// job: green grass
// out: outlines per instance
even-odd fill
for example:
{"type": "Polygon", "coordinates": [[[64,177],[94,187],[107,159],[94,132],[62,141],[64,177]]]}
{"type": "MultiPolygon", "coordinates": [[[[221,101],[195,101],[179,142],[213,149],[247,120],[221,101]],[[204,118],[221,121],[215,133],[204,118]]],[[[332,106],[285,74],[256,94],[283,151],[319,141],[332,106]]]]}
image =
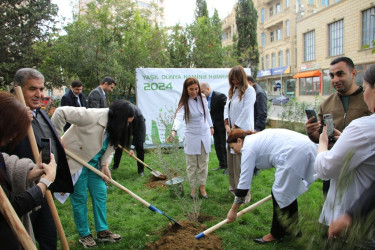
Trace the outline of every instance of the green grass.
{"type": "MultiPolygon", "coordinates": [[[[311,185],[309,190],[298,199],[299,209],[299,220],[303,234],[301,238],[295,239],[290,236],[286,236],[283,242],[277,244],[259,245],[252,240],[269,233],[272,220],[272,202],[268,201],[251,212],[244,215],[235,222],[224,226],[214,232],[221,237],[224,249],[316,249],[322,240],[319,231],[318,219],[323,205],[322,184],[319,180],[311,185]]],[[[160,234],[169,222],[167,218],[157,213],[151,211],[139,202],[115,186],[110,185],[108,190],[107,211],[108,229],[123,236],[118,244],[106,244],[98,243],[98,249],[145,249],[147,243],[156,241],[160,238],[160,234]]],[[[151,189],[145,186],[151,174],[145,169],[146,178],[141,178],[137,173],[136,161],[123,153],[120,168],[112,172],[112,178],[145,200],[178,221],[186,220],[186,211],[183,210],[179,199],[170,197],[169,189],[161,188],[151,189]]],[[[212,220],[204,223],[208,228],[225,219],[228,212],[233,202],[233,196],[228,194],[228,175],[222,175],[222,171],[211,171],[219,165],[213,146],[209,163],[209,171],[206,188],[209,198],[201,202],[200,213],[212,216],[212,220]]],[[[55,203],[69,244],[70,249],[83,249],[78,241],[79,237],[74,222],[69,198],[65,204],[55,203]]],[[[270,194],[274,176],[275,169],[261,170],[258,175],[254,177],[252,184],[252,198],[251,203],[257,202],[270,194]]],[[[168,167],[172,168],[186,165],[183,156],[183,149],[179,149],[179,161],[168,165],[168,161],[173,162],[171,154],[163,154],[165,161],[161,160],[159,155],[153,150],[147,150],[145,156],[145,162],[157,170],[164,172],[168,167]]],[[[96,237],[91,201],[89,198],[88,207],[88,213],[91,233],[96,237]]],[[[186,180],[184,184],[185,197],[184,201],[191,205],[192,201],[189,197],[190,190],[186,180]]],[[[181,169],[175,170],[180,174],[181,169]]]]}

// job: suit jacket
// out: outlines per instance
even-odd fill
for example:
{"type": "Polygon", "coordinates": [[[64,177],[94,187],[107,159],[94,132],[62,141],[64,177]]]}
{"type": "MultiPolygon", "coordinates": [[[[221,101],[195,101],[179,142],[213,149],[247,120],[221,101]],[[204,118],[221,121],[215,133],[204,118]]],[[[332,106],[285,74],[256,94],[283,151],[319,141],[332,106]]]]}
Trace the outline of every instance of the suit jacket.
{"type": "Polygon", "coordinates": [[[217,132],[225,131],[224,120],[224,108],[226,104],[227,99],[226,95],[219,92],[213,91],[212,90],[211,103],[210,107],[211,107],[210,113],[212,121],[214,127],[214,131],[219,131],[217,132]]]}
{"type": "MultiPolygon", "coordinates": [[[[43,110],[40,110],[38,114],[43,116],[49,126],[49,127],[52,132],[53,136],[51,139],[56,141],[57,152],[53,153],[58,155],[57,169],[55,181],[51,184],[50,188],[52,192],[60,192],[73,193],[74,191],[73,185],[69,171],[69,167],[66,156],[65,151],[60,141],[60,137],[57,133],[49,117],[45,114],[43,110]]],[[[28,136],[25,136],[16,146],[12,151],[6,150],[9,155],[13,154],[18,156],[20,158],[28,158],[34,160],[28,136]]],[[[41,140],[34,131],[35,137],[39,151],[41,150],[41,140]]]]}
{"type": "Polygon", "coordinates": [[[103,95],[103,90],[102,90],[99,85],[97,88],[93,89],[90,93],[88,97],[87,104],[88,102],[88,108],[105,108],[107,107],[106,102],[106,98],[104,94],[103,95]]]}
{"type": "MultiPolygon", "coordinates": [[[[76,103],[76,97],[71,88],[69,91],[64,94],[61,100],[61,106],[69,106],[80,107],[76,103]]],[[[81,107],[85,107],[87,108],[86,98],[85,97],[83,93],[82,92],[78,95],[81,105],[81,107]]],[[[67,131],[69,128],[71,124],[70,123],[66,123],[66,124],[64,127],[64,131],[67,131]]]]}
{"type": "MultiPolygon", "coordinates": [[[[101,150],[105,137],[105,133],[108,120],[108,113],[109,109],[93,109],[77,108],[68,106],[64,106],[56,109],[51,119],[55,126],[58,133],[62,134],[62,129],[66,122],[73,124],[64,134],[62,137],[62,141],[66,148],[86,162],[88,162],[101,150]]],[[[112,160],[114,150],[114,146],[108,145],[107,149],[101,158],[101,164],[105,163],[110,164],[112,160]]],[[[77,171],[82,168],[81,164],[73,160],[68,157],[70,171],[72,175],[77,171]]]]}
{"type": "Polygon", "coordinates": [[[256,94],[256,100],[254,104],[254,122],[255,130],[257,131],[261,131],[265,129],[267,120],[267,96],[265,92],[259,85],[255,83],[253,87],[254,87],[256,94]]]}
{"type": "Polygon", "coordinates": [[[132,106],[134,110],[134,119],[131,124],[131,132],[133,136],[132,144],[133,146],[137,145],[142,144],[145,142],[146,132],[146,128],[145,119],[142,114],[140,109],[136,105],[132,105],[132,106]]]}

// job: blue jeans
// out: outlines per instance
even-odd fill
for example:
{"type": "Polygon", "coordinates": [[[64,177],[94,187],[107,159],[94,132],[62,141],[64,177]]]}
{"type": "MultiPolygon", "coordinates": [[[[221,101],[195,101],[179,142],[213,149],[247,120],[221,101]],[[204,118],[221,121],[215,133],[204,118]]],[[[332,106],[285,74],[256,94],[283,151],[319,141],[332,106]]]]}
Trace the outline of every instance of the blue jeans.
{"type": "Polygon", "coordinates": [[[77,181],[74,187],[74,192],[70,196],[74,216],[74,220],[79,234],[82,237],[88,236],[90,233],[88,222],[87,209],[87,187],[89,190],[92,201],[95,224],[95,230],[98,232],[109,229],[108,228],[106,217],[106,210],[107,188],[105,183],[103,179],[95,173],[84,167],[83,166],[82,172],[77,181]]]}

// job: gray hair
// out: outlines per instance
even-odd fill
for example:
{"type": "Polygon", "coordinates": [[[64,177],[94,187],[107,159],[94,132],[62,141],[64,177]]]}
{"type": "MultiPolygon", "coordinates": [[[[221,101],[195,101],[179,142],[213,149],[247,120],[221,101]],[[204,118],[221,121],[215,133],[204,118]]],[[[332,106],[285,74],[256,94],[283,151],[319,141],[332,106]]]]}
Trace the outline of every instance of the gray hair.
{"type": "Polygon", "coordinates": [[[22,86],[26,85],[26,80],[31,79],[42,79],[44,83],[45,80],[43,74],[41,74],[38,70],[31,68],[20,68],[16,73],[14,79],[14,85],[24,87],[22,86]]]}

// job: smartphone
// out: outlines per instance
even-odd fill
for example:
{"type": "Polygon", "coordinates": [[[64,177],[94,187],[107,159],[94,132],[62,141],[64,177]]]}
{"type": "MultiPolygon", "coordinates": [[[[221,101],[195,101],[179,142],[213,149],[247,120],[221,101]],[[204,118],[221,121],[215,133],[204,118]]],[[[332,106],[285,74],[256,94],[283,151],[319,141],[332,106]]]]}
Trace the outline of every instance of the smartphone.
{"type": "Polygon", "coordinates": [[[324,123],[327,127],[327,134],[329,138],[333,137],[334,135],[334,125],[333,118],[332,114],[324,114],[323,117],[324,123]]]}
{"type": "Polygon", "coordinates": [[[315,117],[315,119],[311,122],[315,123],[319,120],[317,120],[317,115],[315,111],[316,110],[310,109],[305,109],[305,112],[307,116],[308,121],[311,117],[315,117]]]}
{"type": "Polygon", "coordinates": [[[42,163],[50,164],[48,163],[50,163],[51,145],[51,139],[49,138],[41,138],[41,143],[42,159],[42,163]]]}

